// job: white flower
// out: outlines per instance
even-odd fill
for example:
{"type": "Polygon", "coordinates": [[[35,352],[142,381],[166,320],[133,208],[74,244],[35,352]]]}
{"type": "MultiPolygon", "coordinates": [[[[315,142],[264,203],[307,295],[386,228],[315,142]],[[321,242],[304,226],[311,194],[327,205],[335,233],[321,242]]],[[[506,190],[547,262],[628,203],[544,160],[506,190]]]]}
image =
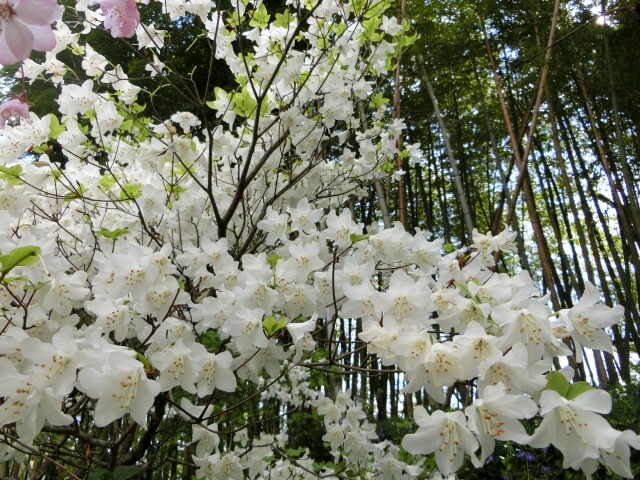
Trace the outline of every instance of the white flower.
{"type": "Polygon", "coordinates": [[[85,298],[89,294],[89,290],[86,286],[87,276],[86,272],[82,271],[77,271],[70,275],[62,273],[51,281],[48,285],[48,290],[41,302],[42,307],[47,311],[52,310],[63,316],[69,316],[75,303],[85,298]]]}
{"type": "Polygon", "coordinates": [[[304,322],[295,323],[289,322],[286,327],[293,340],[296,353],[294,357],[291,361],[294,363],[298,363],[302,357],[303,353],[306,351],[312,351],[315,347],[315,341],[311,334],[316,328],[317,313],[311,318],[304,322]]]}
{"type": "Polygon", "coordinates": [[[610,413],[611,405],[611,397],[607,392],[600,390],[589,390],[581,394],[572,400],[568,400],[553,390],[544,390],[540,398],[540,412],[544,419],[534,433],[529,444],[534,447],[540,448],[552,445],[562,452],[564,457],[563,468],[568,468],[579,463],[588,458],[596,459],[600,458],[600,449],[613,450],[618,434],[600,414],[610,413]]]}
{"type": "Polygon", "coordinates": [[[523,343],[526,347],[530,358],[541,358],[547,346],[558,348],[561,342],[553,335],[547,305],[548,297],[538,298],[519,298],[516,291],[513,301],[494,307],[491,312],[491,317],[493,321],[502,327],[503,332],[497,345],[505,352],[516,343],[523,343]]]}
{"type": "Polygon", "coordinates": [[[351,210],[345,209],[338,216],[333,210],[329,212],[326,221],[327,227],[323,232],[323,237],[330,241],[334,242],[339,248],[347,248],[351,243],[351,235],[361,235],[363,228],[362,224],[357,224],[352,220],[351,210]]]}
{"type": "Polygon", "coordinates": [[[197,443],[195,454],[195,457],[203,457],[211,454],[217,449],[220,442],[219,434],[217,434],[218,426],[217,422],[205,426],[197,425],[192,425],[192,439],[191,444],[197,443]]]}
{"type": "Polygon", "coordinates": [[[615,473],[625,478],[633,478],[634,476],[631,470],[630,463],[630,446],[636,450],[640,450],[640,436],[630,430],[620,432],[615,441],[614,448],[605,450],[601,449],[600,454],[600,462],[609,468],[615,473]]]}
{"type": "Polygon", "coordinates": [[[96,315],[96,326],[101,327],[105,333],[114,332],[114,337],[116,341],[120,342],[124,340],[128,334],[131,318],[131,314],[127,305],[125,305],[123,300],[115,301],[108,297],[100,297],[85,303],[85,308],[96,315]]]}
{"type": "Polygon", "coordinates": [[[233,359],[231,353],[227,351],[215,354],[204,351],[204,347],[200,344],[196,344],[191,348],[199,353],[202,366],[196,384],[196,392],[199,397],[204,397],[211,394],[216,389],[228,392],[234,392],[237,386],[237,380],[231,367],[233,359]]]}
{"type": "Polygon", "coordinates": [[[93,81],[87,80],[81,86],[70,84],[61,85],[61,93],[57,101],[59,105],[60,113],[66,116],[74,116],[77,114],[84,114],[98,102],[99,96],[93,92],[93,81]]]}
{"type": "Polygon", "coordinates": [[[82,61],[82,67],[87,75],[87,76],[92,77],[96,77],[101,76],[104,72],[108,62],[104,56],[98,53],[88,44],[84,46],[85,51],[85,55],[82,61]]]}
{"type": "Polygon", "coordinates": [[[421,278],[416,282],[408,275],[403,270],[399,269],[392,274],[387,291],[378,296],[376,300],[376,306],[384,313],[385,321],[391,320],[395,323],[399,324],[403,323],[426,327],[431,323],[429,319],[431,311],[435,310],[430,298],[431,292],[427,278],[421,278]]]}
{"type": "Polygon", "coordinates": [[[250,351],[251,347],[266,348],[268,344],[268,340],[264,333],[262,326],[262,322],[264,313],[262,309],[250,309],[239,305],[233,313],[232,317],[226,322],[222,328],[222,332],[235,339],[237,349],[241,353],[250,351]]]}
{"type": "Polygon", "coordinates": [[[577,362],[582,362],[582,346],[612,353],[612,342],[610,337],[603,329],[617,323],[624,314],[624,310],[622,306],[609,307],[600,303],[600,294],[593,284],[586,282],[583,294],[579,302],[573,308],[561,310],[558,315],[564,329],[556,327],[556,332],[560,332],[560,336],[570,335],[575,345],[577,362]]]}
{"type": "Polygon", "coordinates": [[[492,335],[488,335],[482,325],[474,321],[470,321],[467,327],[463,334],[454,336],[453,343],[457,345],[459,349],[461,361],[464,370],[463,379],[470,380],[478,376],[478,366],[483,362],[490,362],[502,359],[502,352],[496,345],[498,338],[492,335]]]}
{"type": "Polygon", "coordinates": [[[316,209],[311,209],[307,197],[302,197],[295,208],[288,208],[287,210],[291,216],[291,230],[299,230],[302,232],[308,233],[316,230],[315,224],[319,221],[322,216],[322,210],[316,209]]]}
{"type": "Polygon", "coordinates": [[[172,115],[171,119],[174,123],[178,123],[184,132],[187,133],[191,130],[191,127],[197,126],[201,123],[199,119],[192,113],[182,111],[184,112],[178,112],[172,115]]]}
{"type": "Polygon", "coordinates": [[[427,360],[419,365],[413,370],[407,372],[408,383],[404,389],[407,392],[414,392],[424,387],[429,395],[431,395],[438,403],[445,403],[445,397],[443,391],[443,386],[451,386],[463,377],[464,373],[461,363],[457,346],[449,342],[447,343],[436,343],[430,348],[427,360]]]}
{"type": "Polygon", "coordinates": [[[478,368],[479,379],[477,388],[481,391],[488,385],[504,384],[508,393],[527,393],[532,395],[544,387],[546,382],[545,378],[530,365],[528,359],[528,354],[525,346],[520,343],[516,343],[503,357],[489,359],[481,363],[478,368]]]}
{"type": "Polygon", "coordinates": [[[154,24],[146,25],[139,23],[136,29],[136,34],[139,48],[147,48],[161,50],[164,46],[164,39],[168,31],[164,30],[157,30],[154,26],[154,24]]]}
{"type": "Polygon", "coordinates": [[[56,333],[52,338],[50,343],[31,337],[24,339],[20,344],[20,348],[25,359],[30,360],[33,364],[33,373],[47,386],[51,386],[54,394],[62,396],[71,392],[74,386],[77,368],[83,364],[84,358],[83,352],[78,351],[77,341],[73,338],[73,327],[67,326],[56,333]]]}
{"type": "Polygon", "coordinates": [[[433,342],[431,335],[427,329],[420,329],[414,325],[410,325],[399,329],[394,340],[391,345],[391,349],[395,353],[398,366],[405,372],[412,371],[428,361],[433,342]]]}
{"type": "Polygon", "coordinates": [[[108,362],[101,371],[91,368],[83,368],[78,374],[78,388],[90,397],[98,399],[94,414],[94,421],[96,426],[103,427],[129,413],[134,421],[146,429],[146,416],[160,390],[160,386],[157,382],[147,379],[142,364],[138,361],[121,352],[110,353],[108,362]]]}
{"type": "Polygon", "coordinates": [[[496,439],[504,441],[510,440],[522,444],[526,443],[529,438],[525,429],[517,419],[534,417],[538,410],[537,406],[530,398],[523,395],[510,395],[506,393],[504,385],[499,384],[495,386],[487,386],[478,399],[465,409],[470,429],[477,435],[483,450],[479,461],[483,464],[487,457],[493,453],[496,439]]]}
{"type": "Polygon", "coordinates": [[[199,468],[196,472],[196,478],[235,480],[243,480],[244,476],[243,471],[243,467],[235,453],[231,452],[221,456],[219,452],[201,459],[194,456],[194,461],[199,468]]]}
{"type": "Polygon", "coordinates": [[[402,25],[399,25],[396,17],[387,17],[385,14],[382,18],[382,23],[380,29],[385,32],[392,36],[394,36],[403,29],[402,25]]]}
{"type": "Polygon", "coordinates": [[[73,418],[61,412],[61,398],[54,395],[52,388],[45,388],[35,375],[24,375],[18,372],[12,363],[4,358],[0,358],[0,397],[5,397],[0,407],[0,426],[15,423],[17,433],[22,441],[30,444],[46,423],[53,425],[65,425],[73,422],[73,418]]]}
{"type": "Polygon", "coordinates": [[[167,391],[179,385],[186,391],[190,393],[196,393],[195,383],[203,366],[196,356],[195,359],[191,349],[185,345],[181,338],[174,344],[166,348],[151,355],[150,359],[152,363],[160,372],[160,376],[158,380],[162,391],[167,391]]]}
{"type": "Polygon", "coordinates": [[[475,459],[474,452],[478,449],[479,443],[467,426],[464,415],[461,411],[447,412],[437,410],[430,416],[423,406],[417,406],[414,411],[414,418],[419,428],[416,433],[405,435],[402,441],[402,447],[409,452],[415,454],[427,454],[434,453],[438,469],[445,475],[453,473],[461,467],[466,453],[475,459]]]}
{"type": "Polygon", "coordinates": [[[400,222],[396,222],[393,228],[386,229],[375,235],[370,238],[371,243],[382,260],[388,263],[395,263],[410,259],[410,256],[408,247],[412,246],[413,238],[410,234],[406,232],[403,226],[400,222]]]}
{"type": "Polygon", "coordinates": [[[267,234],[267,242],[274,243],[278,240],[285,242],[289,218],[287,214],[283,213],[279,213],[270,206],[267,209],[265,217],[257,223],[258,228],[268,233],[267,234]]]}

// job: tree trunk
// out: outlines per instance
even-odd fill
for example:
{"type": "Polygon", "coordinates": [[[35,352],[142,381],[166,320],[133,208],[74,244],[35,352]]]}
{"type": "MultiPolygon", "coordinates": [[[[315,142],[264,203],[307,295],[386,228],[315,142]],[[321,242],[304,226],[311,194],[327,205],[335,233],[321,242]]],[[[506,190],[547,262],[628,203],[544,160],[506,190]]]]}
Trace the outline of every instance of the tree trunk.
{"type": "Polygon", "coordinates": [[[438,104],[436,96],[426,71],[424,58],[420,53],[416,53],[416,59],[420,69],[421,81],[431,100],[438,123],[453,176],[454,183],[467,235],[471,239],[473,228],[473,221],[466,194],[465,193],[461,177],[453,151],[451,146],[448,132],[438,104]]]}

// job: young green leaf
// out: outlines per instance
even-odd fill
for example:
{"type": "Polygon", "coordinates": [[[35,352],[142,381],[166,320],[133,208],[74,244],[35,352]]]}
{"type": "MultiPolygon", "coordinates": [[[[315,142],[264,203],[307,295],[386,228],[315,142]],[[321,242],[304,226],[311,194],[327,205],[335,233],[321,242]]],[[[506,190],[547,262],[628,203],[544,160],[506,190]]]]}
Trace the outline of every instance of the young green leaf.
{"type": "Polygon", "coordinates": [[[114,240],[123,235],[127,234],[130,230],[127,228],[120,228],[113,230],[109,230],[105,228],[101,228],[100,230],[96,231],[96,235],[105,237],[106,238],[111,239],[115,239],[114,240]]]}
{"type": "Polygon", "coordinates": [[[584,393],[594,388],[588,382],[584,381],[579,381],[570,385],[567,392],[566,397],[567,399],[572,400],[574,399],[583,393],[584,393]]]}
{"type": "Polygon", "coordinates": [[[65,130],[65,121],[61,124],[58,119],[55,115],[51,114],[50,116],[50,120],[49,133],[48,138],[51,140],[56,140],[65,130]]]}
{"type": "Polygon", "coordinates": [[[251,19],[249,23],[249,26],[253,27],[266,28],[268,25],[270,17],[264,4],[260,4],[257,10],[254,11],[251,19]]]}
{"type": "Polygon", "coordinates": [[[0,265],[1,263],[0,272],[4,276],[12,269],[19,266],[28,266],[37,262],[39,257],[40,257],[41,251],[40,247],[31,245],[27,245],[16,248],[4,255],[0,256],[0,265]]]}
{"type": "Polygon", "coordinates": [[[552,371],[547,376],[547,389],[556,391],[562,396],[566,398],[569,391],[570,385],[568,381],[563,374],[557,371],[552,371]]]}

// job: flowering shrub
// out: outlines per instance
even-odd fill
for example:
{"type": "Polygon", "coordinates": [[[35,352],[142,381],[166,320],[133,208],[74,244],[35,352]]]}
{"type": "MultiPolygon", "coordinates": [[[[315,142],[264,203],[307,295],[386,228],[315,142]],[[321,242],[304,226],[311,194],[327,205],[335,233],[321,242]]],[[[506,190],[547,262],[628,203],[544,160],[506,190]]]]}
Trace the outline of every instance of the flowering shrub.
{"type": "Polygon", "coordinates": [[[445,476],[456,472],[467,457],[478,467],[491,457],[497,440],[559,449],[566,467],[593,473],[599,463],[630,479],[629,450],[640,446],[636,433],[616,431],[602,416],[612,407],[609,395],[552,368],[554,357],[581,354],[583,347],[612,350],[604,329],[618,321],[622,310],[599,305],[597,289],[589,284],[580,302],[570,310],[552,313],[526,271],[514,276],[495,272],[493,254],[512,250],[514,235],[508,230],[496,236],[475,234],[471,248],[443,254],[443,242],[422,231],[412,236],[399,223],[388,229],[357,223],[353,212],[371,184],[387,174],[397,155],[420,162],[418,146],[397,150],[404,122],[388,118],[387,100],[376,90],[378,80],[392,68],[395,55],[415,39],[390,13],[391,1],[290,0],[276,10],[259,1],[225,6],[208,1],[165,1],[144,5],[129,1],[76,2],[60,21],[57,4],[22,0],[0,4],[3,24],[0,58],[5,64],[25,59],[31,48],[48,51],[42,61],[26,60],[20,74],[26,82],[43,78],[59,86],[58,111],[39,116],[14,102],[1,110],[12,113],[0,135],[0,253],[0,419],[3,459],[21,463],[32,473],[45,464],[72,478],[136,475],[175,460],[157,453],[168,427],[171,447],[191,452],[179,468],[192,469],[197,478],[424,478],[430,461],[445,476]],[[398,444],[379,439],[363,407],[343,386],[340,373],[370,374],[375,368],[354,363],[359,342],[386,367],[403,371],[406,393],[423,392],[432,400],[429,409],[419,405],[412,414],[418,427],[398,444]],[[252,422],[248,407],[273,410],[274,420],[295,408],[311,409],[323,419],[331,459],[317,463],[307,450],[288,448],[286,431],[272,433],[252,422]],[[190,29],[193,41],[205,39],[210,51],[201,68],[207,70],[204,94],[163,53],[180,41],[175,25],[190,29]],[[136,36],[129,44],[145,65],[146,79],[134,78],[88,42],[91,32],[103,28],[116,38],[136,36]],[[142,87],[151,78],[168,87],[185,107],[158,118],[152,106],[155,93],[142,87]],[[469,403],[452,412],[436,408],[458,387],[469,392],[469,403]],[[229,88],[213,83],[213,61],[223,62],[237,83],[229,88]],[[54,21],[55,45],[46,34],[16,49],[23,28],[47,33],[54,21]],[[164,25],[147,23],[145,14],[161,7],[164,25]],[[520,421],[541,415],[540,426],[530,435],[520,421]],[[52,162],[51,145],[60,147],[65,161],[52,162]],[[311,372],[326,372],[329,382],[312,380],[311,372]],[[38,162],[23,162],[25,151],[38,155],[38,162]],[[359,335],[342,338],[347,324],[359,335]],[[40,4],[40,14],[26,7],[40,4]]]}

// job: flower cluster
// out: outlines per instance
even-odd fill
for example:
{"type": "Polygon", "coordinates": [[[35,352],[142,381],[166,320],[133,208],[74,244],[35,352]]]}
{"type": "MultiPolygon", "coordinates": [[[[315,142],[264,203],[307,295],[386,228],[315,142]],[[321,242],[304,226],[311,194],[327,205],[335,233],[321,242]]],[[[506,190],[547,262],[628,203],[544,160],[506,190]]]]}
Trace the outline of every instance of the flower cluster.
{"type": "MultiPolygon", "coordinates": [[[[158,6],[166,22],[196,29],[193,41],[205,39],[212,59],[224,63],[237,84],[211,86],[207,96],[180,90],[194,109],[177,108],[158,119],[138,101],[150,92],[86,40],[93,29],[105,28],[115,37],[136,36],[148,79],[176,86],[172,62],[157,57],[171,41],[169,29],[144,22],[144,7],[130,1],[77,2],[74,23],[57,22],[61,11],[55,2],[18,0],[0,4],[0,62],[24,61],[31,48],[48,51],[42,62],[26,61],[20,73],[24,82],[42,78],[58,84],[58,111],[41,116],[27,110],[26,100],[1,107],[6,126],[0,133],[0,353],[0,427],[11,431],[12,446],[51,444],[44,436],[60,433],[103,448],[101,428],[113,425],[116,437],[107,449],[133,441],[134,434],[154,436],[162,422],[183,421],[192,425],[180,448],[193,448],[189,461],[198,478],[299,478],[336,475],[416,478],[422,474],[422,455],[433,455],[442,475],[453,474],[468,455],[478,467],[492,454],[496,440],[542,447],[552,444],[564,454],[566,466],[592,473],[599,462],[630,478],[629,449],[640,445],[636,434],[616,431],[599,415],[609,411],[608,394],[569,381],[551,365],[556,356],[581,355],[583,347],[612,350],[604,329],[618,321],[622,310],[599,304],[596,288],[590,284],[577,306],[554,314],[526,271],[513,276],[495,271],[494,253],[512,251],[514,234],[508,230],[496,236],[474,233],[472,248],[443,254],[443,242],[422,231],[410,235],[399,222],[387,230],[357,222],[354,205],[366,198],[368,185],[386,175],[384,165],[400,154],[417,162],[417,146],[398,151],[404,122],[387,118],[386,100],[375,93],[377,79],[392,68],[392,58],[411,41],[406,25],[389,16],[392,2],[292,1],[270,14],[263,2],[241,2],[224,13],[211,1],[167,1],[158,6]],[[368,371],[345,360],[366,352],[386,367],[395,366],[405,378],[404,393],[422,392],[441,405],[460,385],[476,395],[464,409],[448,412],[415,407],[417,431],[404,437],[402,447],[416,457],[401,459],[398,446],[379,440],[361,405],[346,391],[332,392],[312,374],[368,371]],[[295,408],[313,409],[323,420],[334,463],[316,464],[308,451],[287,454],[287,435],[259,430],[248,412],[233,416],[245,404],[257,409],[275,403],[275,419],[295,408]],[[520,420],[542,415],[539,428],[529,436],[520,420]],[[18,33],[26,30],[43,33],[16,50],[18,33]],[[56,54],[64,51],[80,69],[71,76],[56,54]],[[38,162],[24,162],[25,152],[38,156],[38,162]],[[63,152],[54,158],[53,144],[63,152]]],[[[143,451],[148,439],[129,451],[127,462],[154,462],[156,457],[143,451]]],[[[25,459],[18,449],[6,448],[4,458],[25,459]]]]}

